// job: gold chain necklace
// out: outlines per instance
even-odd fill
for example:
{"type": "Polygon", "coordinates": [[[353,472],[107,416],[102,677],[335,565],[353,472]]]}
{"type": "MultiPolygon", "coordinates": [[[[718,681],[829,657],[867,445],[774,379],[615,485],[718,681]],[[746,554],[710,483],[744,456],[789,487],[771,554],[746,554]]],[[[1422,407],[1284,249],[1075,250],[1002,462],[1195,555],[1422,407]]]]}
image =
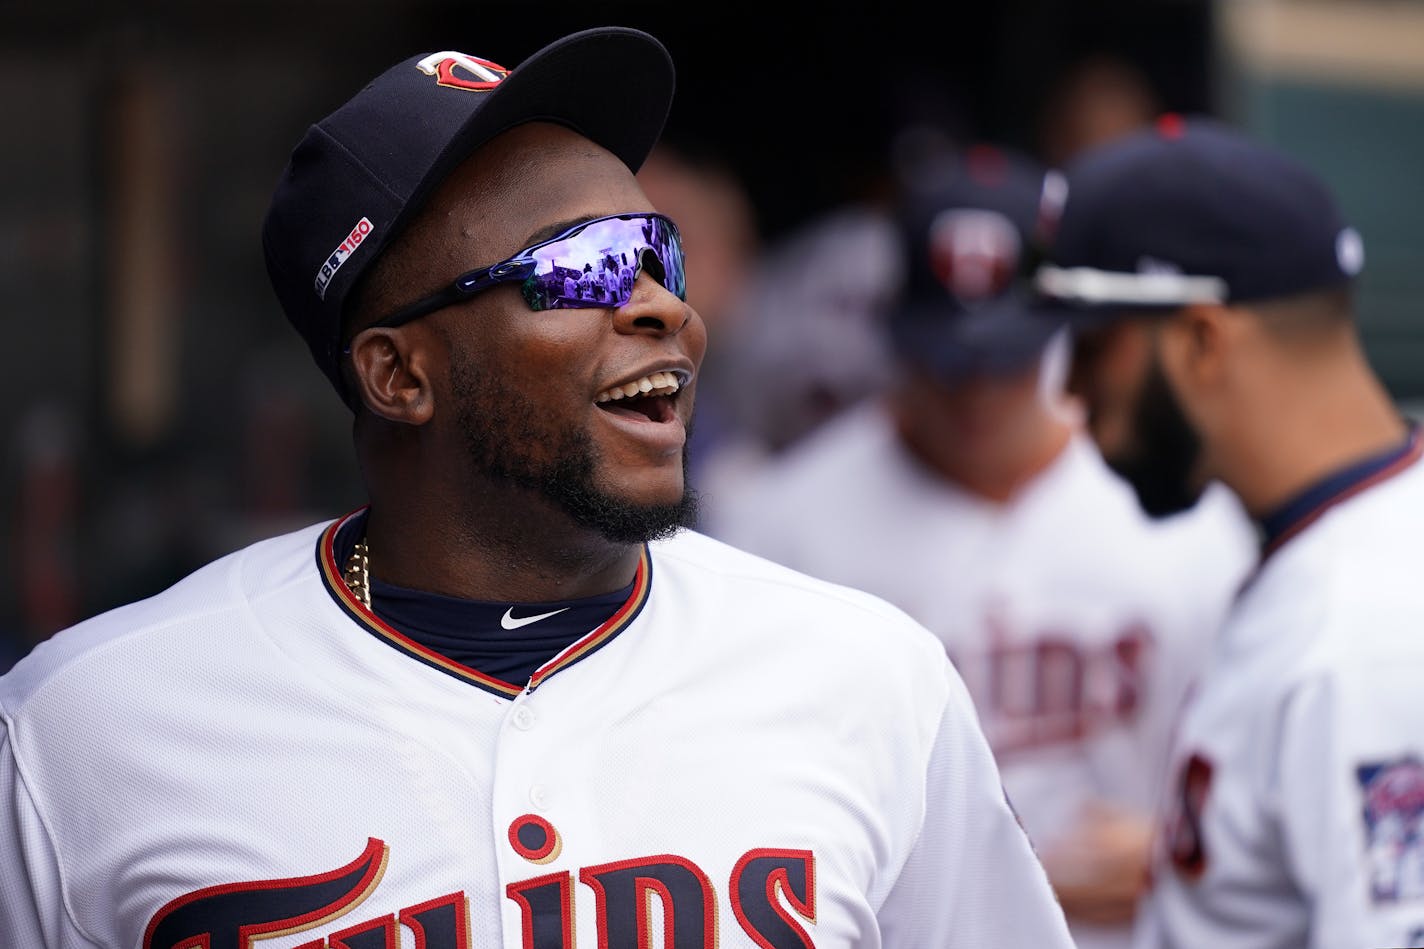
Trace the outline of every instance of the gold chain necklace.
{"type": "Polygon", "coordinates": [[[369,564],[369,554],[367,540],[363,537],[355,545],[343,571],[342,577],[350,592],[359,599],[369,611],[371,607],[369,564]]]}

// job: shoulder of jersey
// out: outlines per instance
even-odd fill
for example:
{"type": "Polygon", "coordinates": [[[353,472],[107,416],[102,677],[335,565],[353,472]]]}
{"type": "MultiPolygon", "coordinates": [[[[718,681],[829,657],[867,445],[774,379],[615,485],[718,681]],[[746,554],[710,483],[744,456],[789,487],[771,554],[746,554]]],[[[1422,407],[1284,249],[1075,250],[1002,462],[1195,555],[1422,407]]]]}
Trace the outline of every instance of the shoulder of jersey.
{"type": "MultiPolygon", "coordinates": [[[[1134,534],[1149,530],[1154,522],[1142,509],[1131,486],[1110,468],[1089,434],[1080,429],[1075,431],[1063,451],[1034,479],[1032,488],[1021,493],[1020,505],[1033,504],[1042,512],[1053,516],[1055,523],[1072,522],[1092,525],[1095,532],[1114,537],[1124,531],[1134,534]],[[1066,501],[1070,497],[1076,499],[1073,504],[1066,501]]],[[[1115,538],[1111,545],[1120,543],[1115,538]]]]}
{"type": "Polygon", "coordinates": [[[1416,574],[1417,550],[1424,531],[1424,461],[1418,461],[1409,468],[1326,510],[1317,522],[1305,527],[1301,535],[1286,542],[1273,559],[1310,560],[1329,569],[1335,576],[1356,577],[1367,584],[1374,577],[1392,576],[1398,571],[1416,574]]]}
{"type": "Polygon", "coordinates": [[[1424,587],[1418,583],[1417,552],[1424,525],[1424,462],[1326,511],[1321,518],[1268,557],[1237,609],[1237,635],[1252,640],[1256,635],[1287,636],[1299,643],[1297,667],[1304,672],[1313,670],[1327,677],[1348,669],[1408,664],[1424,673],[1424,641],[1416,633],[1424,623],[1424,587]]]}
{"type": "Polygon", "coordinates": [[[0,679],[0,706],[13,712],[30,695],[55,680],[107,661],[115,650],[144,650],[154,635],[201,636],[222,613],[245,612],[250,601],[280,587],[309,570],[314,561],[316,541],[329,520],[287,534],[260,541],[208,563],[165,590],[150,597],[111,609],[51,635],[0,679]]]}
{"type": "Polygon", "coordinates": [[[883,598],[860,589],[820,579],[696,531],[684,530],[673,538],[653,544],[655,591],[659,561],[671,561],[698,572],[707,581],[724,585],[730,601],[748,604],[748,608],[774,610],[777,614],[810,617],[833,614],[838,621],[824,630],[844,630],[884,648],[897,639],[911,649],[923,649],[928,655],[943,658],[943,646],[937,638],[901,608],[883,598]]]}
{"type": "Polygon", "coordinates": [[[825,471],[834,479],[845,465],[878,458],[878,452],[892,448],[891,430],[884,417],[884,408],[878,401],[868,400],[849,407],[830,418],[772,457],[750,477],[748,483],[773,488],[784,485],[796,485],[825,471]]]}
{"type": "Polygon", "coordinates": [[[1201,562],[1205,568],[1242,572],[1254,565],[1259,549],[1259,536],[1257,528],[1235,495],[1220,482],[1212,482],[1194,507],[1158,522],[1158,531],[1176,545],[1187,562],[1201,562]]]}
{"type": "Polygon", "coordinates": [[[883,455],[893,447],[887,429],[880,425],[880,407],[872,402],[848,408],[793,443],[728,484],[722,484],[708,501],[709,534],[761,537],[770,525],[794,524],[805,520],[806,514],[842,496],[845,484],[876,475],[874,469],[883,466],[883,455]]]}

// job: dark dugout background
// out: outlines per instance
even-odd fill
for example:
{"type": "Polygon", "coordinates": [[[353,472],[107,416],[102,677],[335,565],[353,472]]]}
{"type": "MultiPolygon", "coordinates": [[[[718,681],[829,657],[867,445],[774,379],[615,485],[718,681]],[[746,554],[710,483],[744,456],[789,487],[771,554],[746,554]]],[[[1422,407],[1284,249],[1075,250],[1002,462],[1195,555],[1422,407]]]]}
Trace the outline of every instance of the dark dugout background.
{"type": "MultiPolygon", "coordinates": [[[[1166,108],[1206,112],[1213,108],[1211,4],[1189,0],[1161,2],[1009,0],[998,3],[856,3],[780,4],[645,3],[559,4],[537,10],[519,5],[433,8],[420,23],[407,22],[414,50],[441,38],[466,36],[465,44],[516,60],[536,50],[549,35],[614,22],[646,29],[669,45],[681,79],[665,138],[695,153],[722,157],[739,172],[754,197],[763,231],[770,238],[875,183],[884,168],[885,150],[893,133],[908,122],[931,122],[964,139],[987,138],[1038,152],[1042,120],[1061,78],[1086,57],[1108,54],[1140,70],[1166,108]]],[[[617,105],[616,91],[609,90],[609,107],[617,105]]]]}

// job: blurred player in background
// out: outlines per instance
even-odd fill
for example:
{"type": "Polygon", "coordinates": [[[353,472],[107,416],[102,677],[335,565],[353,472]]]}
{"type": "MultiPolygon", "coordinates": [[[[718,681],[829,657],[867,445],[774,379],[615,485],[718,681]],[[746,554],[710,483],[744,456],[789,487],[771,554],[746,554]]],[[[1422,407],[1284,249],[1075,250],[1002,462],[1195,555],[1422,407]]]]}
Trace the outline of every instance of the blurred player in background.
{"type": "Polygon", "coordinates": [[[985,145],[923,165],[908,181],[895,225],[907,280],[889,313],[888,338],[897,363],[890,392],[833,417],[736,491],[711,500],[711,533],[813,575],[876,592],[903,607],[938,635],[970,687],[1012,800],[1048,868],[1083,948],[1125,945],[1144,874],[1151,815],[1174,715],[1190,677],[1253,553],[1251,533],[1230,508],[1212,507],[1162,525],[1144,516],[1127,486],[1107,469],[1061,389],[1066,366],[1063,334],[1029,315],[1013,283],[1036,226],[1045,171],[1023,155],[985,145]]]}
{"type": "Polygon", "coordinates": [[[697,472],[706,515],[744,479],[846,409],[885,388],[890,360],[877,326],[900,269],[892,231],[882,207],[856,199],[824,212],[764,247],[755,260],[745,290],[737,302],[734,320],[719,345],[718,390],[726,421],[720,438],[703,452],[697,472]]]}
{"type": "Polygon", "coordinates": [[[1124,57],[1101,51],[1083,57],[1069,65],[1050,87],[1038,123],[1039,157],[1051,167],[1060,168],[1080,152],[1110,141],[1150,124],[1162,111],[1161,97],[1142,70],[1124,57]]]}
{"type": "Polygon", "coordinates": [[[1074,387],[1087,400],[1093,433],[1113,465],[1136,487],[1143,508],[1162,518],[1195,503],[1208,479],[1218,479],[1236,494],[1260,531],[1259,561],[1234,604],[1178,727],[1150,892],[1139,915],[1137,946],[1263,949],[1424,946],[1424,594],[1417,553],[1424,528],[1424,469],[1417,426],[1398,409],[1370,366],[1359,340],[1352,299],[1364,249],[1324,183],[1302,163],[1217,121],[1167,116],[1154,128],[1082,154],[1067,167],[1066,200],[1036,285],[1078,328],[1074,387]]]}

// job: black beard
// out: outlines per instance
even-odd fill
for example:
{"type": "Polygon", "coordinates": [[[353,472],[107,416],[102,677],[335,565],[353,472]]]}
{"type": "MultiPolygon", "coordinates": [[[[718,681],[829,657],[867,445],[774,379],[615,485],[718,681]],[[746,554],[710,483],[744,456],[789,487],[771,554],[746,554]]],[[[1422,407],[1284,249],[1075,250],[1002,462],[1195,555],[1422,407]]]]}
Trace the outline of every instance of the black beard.
{"type": "MultiPolygon", "coordinates": [[[[558,460],[543,467],[526,469],[525,477],[516,472],[508,478],[513,483],[539,491],[581,526],[597,532],[607,540],[616,543],[644,543],[673,535],[681,528],[694,526],[697,521],[699,504],[695,493],[687,486],[677,502],[669,504],[637,504],[600,490],[595,486],[593,476],[596,453],[586,433],[571,433],[558,460]]],[[[685,485],[688,455],[685,444],[682,459],[685,485]]]]}
{"type": "MultiPolygon", "coordinates": [[[[678,502],[667,504],[639,504],[598,489],[594,477],[599,455],[588,434],[571,426],[535,426],[532,413],[525,412],[457,357],[451,364],[451,382],[459,406],[457,417],[474,469],[488,478],[539,493],[581,526],[614,543],[643,543],[671,536],[681,528],[694,526],[698,517],[698,497],[689,485],[678,502]]],[[[682,458],[684,482],[687,486],[688,454],[685,443],[682,458]]]]}
{"type": "Polygon", "coordinates": [[[1144,511],[1154,518],[1166,517],[1192,508],[1200,498],[1204,485],[1196,483],[1195,473],[1202,453],[1200,438],[1187,420],[1158,363],[1154,357],[1136,406],[1132,422],[1133,447],[1126,454],[1106,460],[1110,467],[1132,486],[1144,511]]]}

